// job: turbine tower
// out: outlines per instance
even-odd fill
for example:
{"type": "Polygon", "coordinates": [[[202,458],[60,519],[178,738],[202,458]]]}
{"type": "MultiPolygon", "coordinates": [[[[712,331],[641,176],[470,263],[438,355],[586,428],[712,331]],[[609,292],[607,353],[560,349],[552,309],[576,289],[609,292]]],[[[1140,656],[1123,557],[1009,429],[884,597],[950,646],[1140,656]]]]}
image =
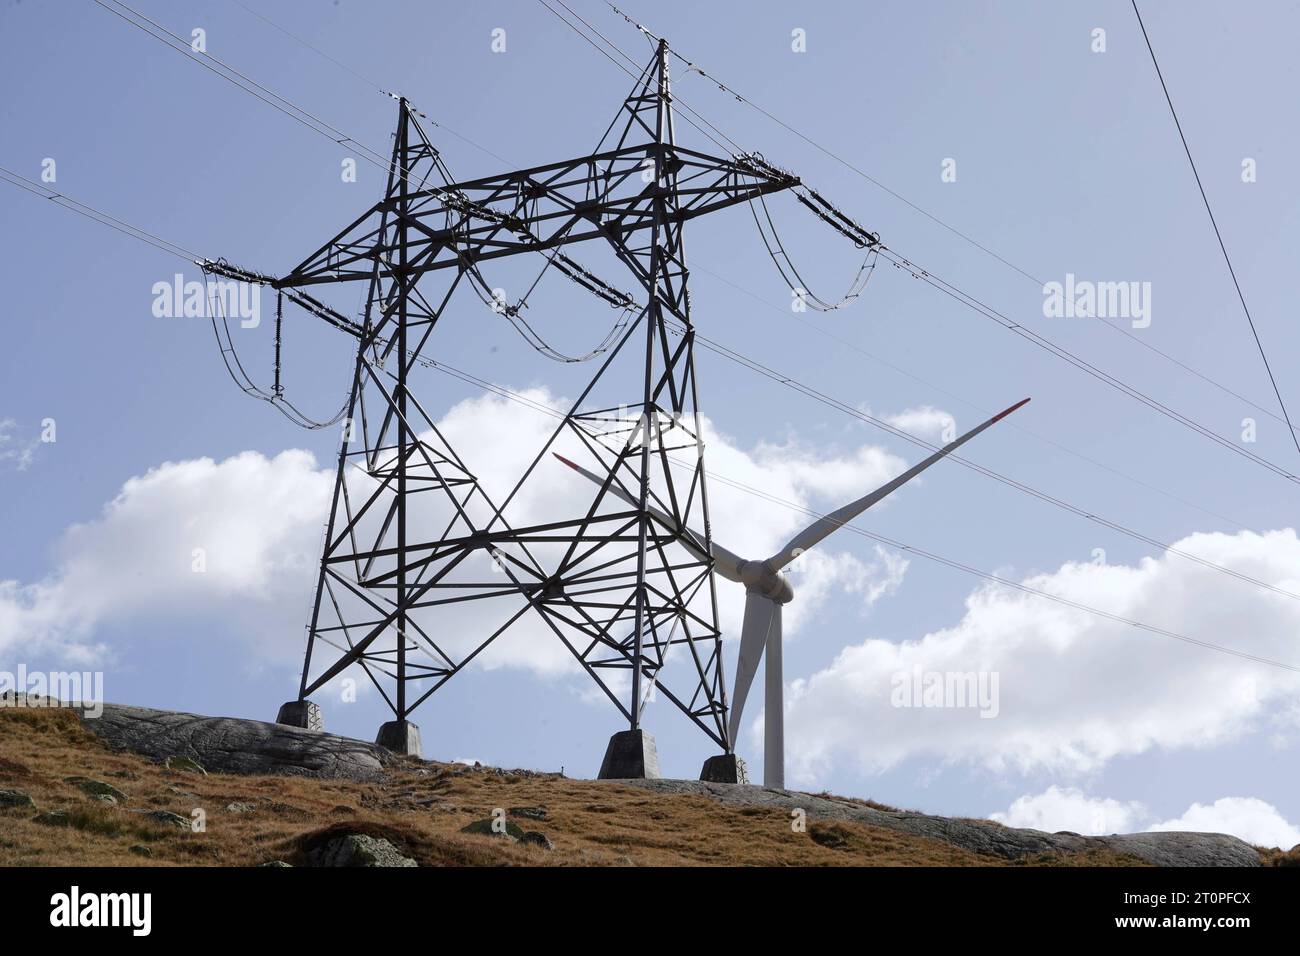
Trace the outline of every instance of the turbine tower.
{"type": "MultiPolygon", "coordinates": [[[[821,518],[798,533],[777,552],[765,560],[746,560],[712,540],[707,544],[717,572],[727,579],[745,585],[746,597],[734,690],[730,703],[729,739],[735,742],[747,696],[766,649],[764,740],[764,786],[784,789],[784,713],[782,659],[782,607],[794,598],[794,589],[782,570],[804,553],[962,445],[1027,403],[1028,397],[973,428],[916,465],[865,496],[821,518]]],[[[667,531],[678,534],[684,546],[701,554],[706,539],[661,510],[651,508],[649,516],[667,531]]],[[[603,486],[609,481],[560,456],[555,457],[593,482],[603,486]]],[[[615,487],[615,494],[630,501],[627,491],[615,487]]]]}

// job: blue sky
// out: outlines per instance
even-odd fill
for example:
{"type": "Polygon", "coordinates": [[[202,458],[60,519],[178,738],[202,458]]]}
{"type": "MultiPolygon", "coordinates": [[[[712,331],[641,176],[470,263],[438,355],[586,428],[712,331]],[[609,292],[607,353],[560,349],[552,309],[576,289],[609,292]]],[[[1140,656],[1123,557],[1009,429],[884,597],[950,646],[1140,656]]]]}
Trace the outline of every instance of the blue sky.
{"type": "MultiPolygon", "coordinates": [[[[1023,270],[1013,270],[696,75],[675,76],[675,93],[739,142],[797,173],[905,256],[1235,443],[1247,416],[1258,420],[1254,454],[1293,469],[1297,452],[1279,421],[1138,344],[1144,342],[1274,413],[1277,409],[1129,4],[940,3],[628,4],[626,8],[707,71],[877,180],[1023,270]],[[1041,282],[1082,279],[1151,282],[1152,324],[1126,337],[1092,319],[1043,317],[1041,282]],[[792,30],[806,31],[807,52],[791,51],[792,30]],[[1092,52],[1094,28],[1106,30],[1106,52],[1092,52]],[[944,160],[956,160],[956,182],[941,180],[944,160]]],[[[270,586],[235,579],[209,595],[169,587],[148,550],[187,522],[186,511],[250,509],[249,534],[284,518],[259,492],[278,475],[290,501],[337,455],[337,432],[302,432],[231,385],[206,320],[154,318],[152,288],[184,263],[8,186],[0,193],[8,306],[0,374],[1,449],[31,449],[0,460],[2,663],[66,667],[70,647],[101,645],[109,700],[269,719],[294,690],[310,589],[302,574],[325,514],[284,531],[270,586]],[[116,518],[103,511],[129,481],[169,462],[183,469],[129,488],[116,518]],[[84,596],[108,579],[82,553],[135,578],[104,596],[84,596]],[[183,464],[260,455],[245,471],[183,464]],[[57,421],[57,442],[38,443],[45,418],[57,421]],[[289,448],[316,458],[276,459],[289,448]]],[[[984,594],[981,580],[917,557],[872,601],[886,566],[868,540],[841,533],[820,592],[785,650],[791,782],[942,812],[985,815],[1049,792],[1070,808],[1104,806],[1131,827],[1178,818],[1193,804],[1254,797],[1297,822],[1295,674],[1129,628],[1065,615],[1047,602],[984,594]],[[993,721],[854,708],[880,687],[853,684],[905,660],[1001,671],[1002,711],[993,721]],[[815,755],[796,778],[795,750],[815,755]]],[[[934,407],[966,426],[1026,395],[1034,402],[968,448],[970,459],[1165,543],[1218,532],[1179,547],[1297,592],[1291,483],[1141,406],[883,262],[859,302],[837,313],[796,315],[744,208],[690,226],[695,321],[704,334],[880,417],[934,407]]],[[[231,86],[92,3],[19,3],[0,9],[1,164],[34,180],[53,157],[59,190],[188,248],[271,273],[286,271],[380,196],[380,170],[360,161],[355,184],[339,177],[347,151],[231,86]]],[[[428,131],[459,178],[502,172],[503,163],[450,131],[521,167],[582,154],[598,140],[631,81],[538,3],[264,3],[257,9],[365,77],[367,83],[232,3],[138,2],[137,8],[181,36],[202,27],[211,53],[375,149],[387,149],[396,106],[373,87],[402,91],[437,124],[428,131]],[[491,52],[493,29],[506,30],[506,52],[491,52]]],[[[1297,68],[1288,45],[1300,22],[1295,6],[1149,2],[1143,12],[1220,226],[1285,397],[1300,404],[1290,272],[1300,232],[1296,126],[1285,122],[1297,68]],[[1257,182],[1242,182],[1242,159],[1256,160],[1257,182]]],[[[946,462],[859,524],[870,530],[1019,582],[1037,575],[1078,600],[1211,642],[1299,665],[1293,600],[1197,567],[946,462]],[[1087,572],[1100,548],[1111,573],[1087,572]]],[[[618,713],[587,698],[581,677],[503,666],[459,676],[418,713],[428,756],[594,773],[618,713]]],[[[703,407],[736,469],[770,470],[810,507],[828,509],[857,494],[836,475],[871,449],[912,462],[916,448],[705,352],[699,357],[703,407]]],[[[577,394],[590,368],[546,363],[468,295],[444,319],[436,354],[496,383],[556,399],[577,394]]],[[[286,326],[285,380],[295,404],[326,414],[341,400],[351,360],[343,337],[302,320],[286,326]]],[[[834,297],[856,269],[858,252],[788,199],[772,205],[788,249],[816,290],[834,297]]],[[[559,287],[534,313],[559,347],[578,352],[602,335],[609,314],[559,287]]],[[[676,713],[650,707],[665,772],[692,776],[713,748],[676,713]]],[[[330,729],[369,738],[383,717],[374,699],[323,703],[330,729]]],[[[572,6],[625,50],[647,57],[645,41],[603,4],[584,0],[572,6]]],[[[255,375],[270,376],[270,323],[236,334],[255,375]]],[[[432,372],[422,394],[441,415],[475,395],[432,372]]],[[[762,526],[730,534],[779,534],[795,519],[736,509],[762,526]]],[[[738,750],[759,768],[762,734],[748,728],[738,750]]],[[[510,413],[489,403],[461,407],[497,424],[510,413]]],[[[681,142],[713,148],[686,125],[681,142]]]]}

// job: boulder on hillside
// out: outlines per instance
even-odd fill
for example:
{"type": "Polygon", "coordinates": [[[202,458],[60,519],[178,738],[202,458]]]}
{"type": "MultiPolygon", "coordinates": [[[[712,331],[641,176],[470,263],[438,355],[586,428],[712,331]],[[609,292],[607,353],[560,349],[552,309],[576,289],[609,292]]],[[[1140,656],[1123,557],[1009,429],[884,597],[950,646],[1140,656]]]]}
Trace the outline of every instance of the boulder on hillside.
{"type": "Polygon", "coordinates": [[[101,717],[84,719],[84,725],[113,748],[141,754],[162,762],[169,761],[172,768],[200,772],[281,775],[369,780],[379,777],[396,758],[386,750],[371,743],[290,726],[248,719],[205,717],[200,715],[105,703],[101,717]]]}

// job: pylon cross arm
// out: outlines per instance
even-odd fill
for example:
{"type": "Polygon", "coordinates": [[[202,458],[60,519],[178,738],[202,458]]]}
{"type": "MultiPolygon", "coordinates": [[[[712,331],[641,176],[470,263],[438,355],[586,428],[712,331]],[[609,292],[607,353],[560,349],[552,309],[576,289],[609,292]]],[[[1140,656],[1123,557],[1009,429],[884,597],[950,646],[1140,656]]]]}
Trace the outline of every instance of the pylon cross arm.
{"type": "Polygon", "coordinates": [[[548,165],[411,193],[406,198],[407,215],[400,217],[395,196],[385,197],[276,283],[281,288],[374,279],[377,259],[381,278],[391,278],[397,271],[392,225],[399,221],[408,226],[404,275],[413,280],[430,271],[468,266],[523,253],[539,252],[595,239],[620,241],[629,234],[654,227],[656,202],[672,195],[671,221],[678,223],[800,184],[797,178],[774,169],[760,167],[739,157],[725,159],[681,147],[636,145],[548,165]],[[671,174],[677,180],[669,191],[656,177],[671,174]]]}

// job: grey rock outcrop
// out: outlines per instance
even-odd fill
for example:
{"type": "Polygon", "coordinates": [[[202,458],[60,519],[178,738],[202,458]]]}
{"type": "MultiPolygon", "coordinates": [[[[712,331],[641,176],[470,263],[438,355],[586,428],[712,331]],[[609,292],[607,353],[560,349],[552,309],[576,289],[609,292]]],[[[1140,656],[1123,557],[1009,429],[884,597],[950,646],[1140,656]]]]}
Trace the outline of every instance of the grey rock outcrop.
{"type": "Polygon", "coordinates": [[[631,779],[620,782],[662,793],[706,796],[728,805],[769,807],[789,812],[801,808],[810,819],[858,822],[942,841],[978,853],[1013,859],[1049,852],[1079,852],[1091,849],[1106,849],[1131,855],[1156,866],[1260,866],[1260,858],[1254,848],[1238,838],[1218,833],[1157,832],[1091,837],[1002,826],[991,820],[940,817],[908,811],[882,811],[857,802],[761,787],[679,780],[631,779]]]}
{"type": "Polygon", "coordinates": [[[84,725],[113,748],[141,754],[162,762],[171,757],[174,767],[182,757],[211,772],[249,774],[284,775],[362,780],[376,779],[395,757],[377,745],[330,734],[249,719],[211,717],[106,703],[101,717],[84,720],[84,725]]]}
{"type": "Polygon", "coordinates": [[[460,832],[464,833],[494,837],[507,837],[517,841],[525,837],[525,832],[518,824],[508,820],[501,824],[497,824],[493,818],[485,818],[473,822],[461,828],[460,832]]]}
{"type": "Polygon", "coordinates": [[[391,842],[383,838],[357,834],[348,834],[333,839],[311,851],[309,857],[312,865],[320,867],[414,867],[418,864],[412,859],[401,854],[391,842]]]}
{"type": "Polygon", "coordinates": [[[0,808],[14,808],[35,810],[35,803],[32,797],[25,792],[13,789],[0,789],[0,808]]]}
{"type": "Polygon", "coordinates": [[[93,797],[109,797],[114,803],[127,801],[127,795],[117,788],[105,782],[82,776],[70,776],[65,778],[65,782],[77,788],[87,795],[93,797]]]}
{"type": "Polygon", "coordinates": [[[531,830],[533,831],[525,831],[519,839],[519,842],[525,845],[532,845],[537,846],[546,851],[551,851],[555,849],[553,842],[543,833],[539,831],[531,830]]]}
{"type": "Polygon", "coordinates": [[[164,765],[167,769],[182,772],[196,773],[206,776],[207,772],[201,764],[194,760],[188,757],[176,755],[171,755],[164,760],[164,765]]]}
{"type": "Polygon", "coordinates": [[[143,809],[134,809],[127,812],[139,814],[160,825],[188,831],[192,829],[191,820],[174,812],[160,809],[149,810],[143,809]]]}

